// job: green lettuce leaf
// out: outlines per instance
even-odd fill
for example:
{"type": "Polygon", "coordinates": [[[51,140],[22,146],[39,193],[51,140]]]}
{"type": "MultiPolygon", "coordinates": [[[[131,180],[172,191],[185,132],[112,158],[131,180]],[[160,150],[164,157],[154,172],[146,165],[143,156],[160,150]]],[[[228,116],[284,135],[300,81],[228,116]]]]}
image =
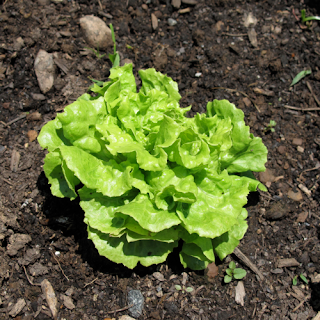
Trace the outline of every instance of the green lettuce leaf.
{"type": "Polygon", "coordinates": [[[52,194],[58,197],[80,198],[80,205],[85,214],[84,221],[88,226],[88,236],[94,243],[100,254],[117,263],[133,268],[139,263],[146,266],[163,262],[179,241],[183,242],[180,257],[181,265],[197,270],[203,269],[218,256],[221,260],[233,251],[245,234],[247,227],[245,206],[248,192],[267,189],[254,177],[252,171],[264,171],[267,158],[267,150],[261,139],[253,136],[244,121],[244,113],[226,100],[208,102],[206,114],[197,114],[193,119],[185,116],[192,106],[182,109],[179,104],[180,97],[177,82],[153,69],[139,70],[142,86],[138,93],[131,64],[110,69],[110,80],[106,82],[97,82],[90,88],[94,95],[83,94],[54,119],[43,126],[38,138],[40,145],[48,150],[43,167],[51,187],[52,194]]]}

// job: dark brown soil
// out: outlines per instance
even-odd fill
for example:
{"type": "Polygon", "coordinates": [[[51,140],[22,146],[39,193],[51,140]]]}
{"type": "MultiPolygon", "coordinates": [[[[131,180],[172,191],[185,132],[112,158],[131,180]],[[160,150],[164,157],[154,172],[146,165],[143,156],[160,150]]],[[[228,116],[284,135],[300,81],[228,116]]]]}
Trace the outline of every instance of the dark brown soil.
{"type": "Polygon", "coordinates": [[[58,300],[58,319],[109,319],[129,315],[127,295],[131,289],[140,290],[145,300],[141,319],[312,319],[320,309],[320,214],[319,210],[320,124],[319,110],[320,88],[320,28],[316,20],[306,26],[297,20],[302,9],[306,9],[307,15],[320,15],[319,7],[311,7],[317,1],[297,0],[198,0],[196,5],[182,3],[179,9],[172,7],[171,1],[149,0],[110,1],[68,0],[2,0],[0,7],[0,212],[0,319],[52,319],[51,312],[39,285],[45,278],[51,283],[58,300]],[[163,265],[130,270],[100,257],[87,237],[82,213],[77,202],[52,197],[42,167],[45,153],[31,136],[30,130],[40,131],[41,127],[85,91],[91,82],[89,78],[106,80],[111,65],[106,56],[99,58],[83,50],[87,47],[80,29],[79,18],[93,13],[115,27],[118,49],[122,59],[131,59],[136,69],[153,67],[178,81],[183,107],[193,105],[189,116],[205,111],[206,102],[215,99],[227,99],[243,110],[254,135],[261,137],[269,150],[267,172],[259,177],[269,188],[269,192],[251,194],[248,209],[249,230],[238,247],[264,275],[263,281],[234,255],[219,263],[219,275],[210,281],[203,273],[182,269],[174,252],[163,265]],[[58,66],[53,88],[42,97],[34,70],[35,57],[40,49],[56,54],[65,67],[58,66]],[[236,280],[225,285],[222,278],[231,259],[248,272],[243,281],[246,295],[243,306],[235,301],[236,280]],[[249,12],[258,20],[254,27],[258,43],[252,37],[252,27],[244,26],[244,18],[249,12]],[[310,69],[312,73],[290,88],[291,81],[300,71],[310,69]],[[280,266],[284,258],[296,259],[295,266],[280,266]],[[151,24],[151,12],[158,17],[158,28],[154,31],[151,24]],[[195,288],[191,293],[176,290],[174,285],[195,288]],[[307,285],[299,276],[297,286],[292,285],[293,278],[302,274],[307,278],[307,285]],[[266,129],[271,119],[277,122],[273,132],[266,129]],[[168,18],[176,19],[177,25],[169,26],[168,18]],[[18,36],[23,38],[23,45],[19,46],[18,36]]]}

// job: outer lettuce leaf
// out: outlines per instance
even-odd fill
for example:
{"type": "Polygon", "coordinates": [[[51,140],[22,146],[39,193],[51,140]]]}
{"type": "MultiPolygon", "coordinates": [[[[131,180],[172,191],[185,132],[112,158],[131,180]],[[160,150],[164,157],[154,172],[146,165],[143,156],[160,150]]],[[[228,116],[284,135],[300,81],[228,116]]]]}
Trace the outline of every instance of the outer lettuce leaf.
{"type": "Polygon", "coordinates": [[[247,211],[243,208],[241,214],[238,219],[238,223],[232,226],[231,230],[216,238],[212,239],[212,244],[214,248],[214,251],[222,261],[225,257],[233,252],[234,248],[236,248],[247,230],[248,226],[246,221],[244,220],[247,216],[247,211]]]}
{"type": "Polygon", "coordinates": [[[108,235],[90,227],[90,224],[88,227],[88,238],[93,241],[100,255],[107,256],[112,262],[121,263],[127,267],[133,269],[139,262],[144,266],[149,266],[153,264],[158,264],[165,261],[169,253],[177,246],[177,242],[168,243],[164,242],[148,240],[138,241],[128,243],[125,234],[119,238],[115,237],[111,237],[108,235]]]}
{"type": "Polygon", "coordinates": [[[180,255],[181,264],[196,270],[203,269],[218,256],[222,259],[233,251],[247,230],[245,205],[249,191],[267,190],[253,175],[251,171],[264,171],[267,158],[267,150],[260,139],[253,136],[245,124],[243,112],[226,100],[209,102],[206,114],[197,114],[193,119],[184,116],[191,107],[183,109],[179,106],[180,95],[177,84],[171,78],[152,69],[139,71],[143,86],[138,93],[131,64],[111,69],[110,80],[100,86],[96,84],[91,89],[96,95],[84,94],[43,127],[38,138],[40,145],[49,151],[45,159],[44,170],[55,196],[73,199],[80,195],[80,205],[85,213],[85,222],[88,226],[88,233],[99,252],[113,261],[134,268],[138,262],[146,266],[164,261],[180,239],[184,242],[180,255]],[[76,192],[79,184],[84,185],[76,192]]]}
{"type": "Polygon", "coordinates": [[[78,196],[75,191],[75,187],[79,182],[79,181],[66,166],[64,162],[61,158],[60,152],[53,152],[47,154],[45,158],[43,167],[45,171],[50,184],[51,184],[51,191],[53,195],[61,198],[65,197],[69,197],[72,201],[74,199],[78,196]]]}

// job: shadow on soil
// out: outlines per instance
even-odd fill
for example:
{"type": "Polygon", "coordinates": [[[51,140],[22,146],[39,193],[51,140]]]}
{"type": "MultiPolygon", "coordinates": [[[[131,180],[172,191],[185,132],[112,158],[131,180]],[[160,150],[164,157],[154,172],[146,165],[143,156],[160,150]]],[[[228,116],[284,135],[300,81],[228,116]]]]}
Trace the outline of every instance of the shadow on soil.
{"type": "MultiPolygon", "coordinates": [[[[95,271],[99,271],[105,273],[114,274],[120,277],[130,277],[134,273],[142,277],[147,274],[151,274],[159,269],[160,265],[155,265],[148,267],[138,266],[132,270],[127,268],[120,264],[116,264],[104,257],[99,255],[92,241],[87,238],[87,226],[83,221],[84,217],[84,213],[80,207],[78,198],[72,201],[67,198],[63,198],[63,199],[52,196],[48,182],[43,171],[38,179],[37,184],[39,191],[44,198],[43,211],[48,221],[48,227],[54,230],[62,232],[64,236],[69,237],[73,236],[75,243],[79,245],[77,253],[81,255],[82,260],[87,262],[95,271]]],[[[167,265],[174,273],[179,274],[184,270],[180,262],[178,252],[182,249],[178,247],[167,257],[167,265]]]]}
{"type": "MultiPolygon", "coordinates": [[[[43,171],[39,177],[37,183],[38,188],[41,194],[44,198],[43,211],[48,221],[48,226],[53,230],[62,232],[65,237],[73,237],[75,241],[79,246],[77,253],[81,256],[82,260],[87,262],[95,271],[117,275],[120,277],[130,277],[134,273],[142,277],[159,270],[160,265],[155,265],[148,267],[138,266],[132,270],[120,264],[116,264],[104,257],[99,255],[92,241],[87,238],[87,225],[83,222],[84,214],[79,204],[79,198],[71,201],[67,198],[59,198],[52,196],[48,182],[43,171]]],[[[181,250],[182,242],[167,258],[166,263],[173,273],[180,274],[185,270],[180,263],[179,254],[181,250]]],[[[248,204],[244,207],[255,206],[259,201],[259,192],[251,192],[248,197],[248,204]]],[[[218,258],[215,265],[221,264],[218,258]]],[[[200,271],[196,274],[202,275],[204,271],[200,271]]]]}

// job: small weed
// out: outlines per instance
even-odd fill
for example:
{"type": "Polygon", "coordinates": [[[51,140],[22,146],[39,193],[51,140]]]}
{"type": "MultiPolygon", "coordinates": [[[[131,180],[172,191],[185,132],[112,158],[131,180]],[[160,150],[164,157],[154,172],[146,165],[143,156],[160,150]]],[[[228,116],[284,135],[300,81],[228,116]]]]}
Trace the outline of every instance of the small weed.
{"type": "Polygon", "coordinates": [[[296,275],[293,279],[292,282],[293,286],[296,286],[298,283],[298,277],[300,277],[303,282],[307,284],[308,284],[308,280],[306,278],[303,274],[298,275],[300,276],[296,275]]]}
{"type": "Polygon", "coordinates": [[[224,278],[224,282],[226,283],[230,283],[231,282],[233,278],[238,280],[243,279],[246,275],[246,270],[245,270],[241,268],[236,268],[236,266],[235,262],[231,261],[229,264],[229,268],[227,270],[226,268],[226,273],[227,273],[224,278]]]}
{"type": "Polygon", "coordinates": [[[94,49],[89,47],[86,47],[84,48],[93,52],[97,58],[99,60],[107,54],[101,54],[99,50],[99,45],[97,45],[97,50],[94,49]]]}
{"type": "Polygon", "coordinates": [[[301,17],[302,23],[305,23],[309,21],[315,20],[320,21],[320,17],[318,16],[312,16],[306,17],[306,11],[307,10],[303,9],[301,11],[301,17]]]}
{"type": "Polygon", "coordinates": [[[312,73],[311,70],[304,70],[300,72],[294,77],[294,79],[292,80],[292,84],[291,82],[290,87],[296,84],[297,83],[306,76],[312,73]]]}
{"type": "Polygon", "coordinates": [[[112,64],[112,67],[115,67],[120,65],[120,57],[117,51],[116,50],[116,43],[114,29],[112,24],[109,25],[109,26],[111,30],[112,40],[114,44],[114,50],[113,54],[109,54],[109,58],[112,64]]]}
{"type": "Polygon", "coordinates": [[[192,287],[188,287],[182,286],[182,287],[179,285],[175,285],[175,289],[178,291],[181,291],[182,293],[187,292],[189,293],[193,291],[194,289],[192,287]]]}
{"type": "Polygon", "coordinates": [[[270,131],[271,132],[275,132],[275,131],[274,127],[276,126],[276,122],[274,120],[270,120],[269,125],[268,123],[267,127],[265,127],[264,131],[266,132],[270,131]]]}

